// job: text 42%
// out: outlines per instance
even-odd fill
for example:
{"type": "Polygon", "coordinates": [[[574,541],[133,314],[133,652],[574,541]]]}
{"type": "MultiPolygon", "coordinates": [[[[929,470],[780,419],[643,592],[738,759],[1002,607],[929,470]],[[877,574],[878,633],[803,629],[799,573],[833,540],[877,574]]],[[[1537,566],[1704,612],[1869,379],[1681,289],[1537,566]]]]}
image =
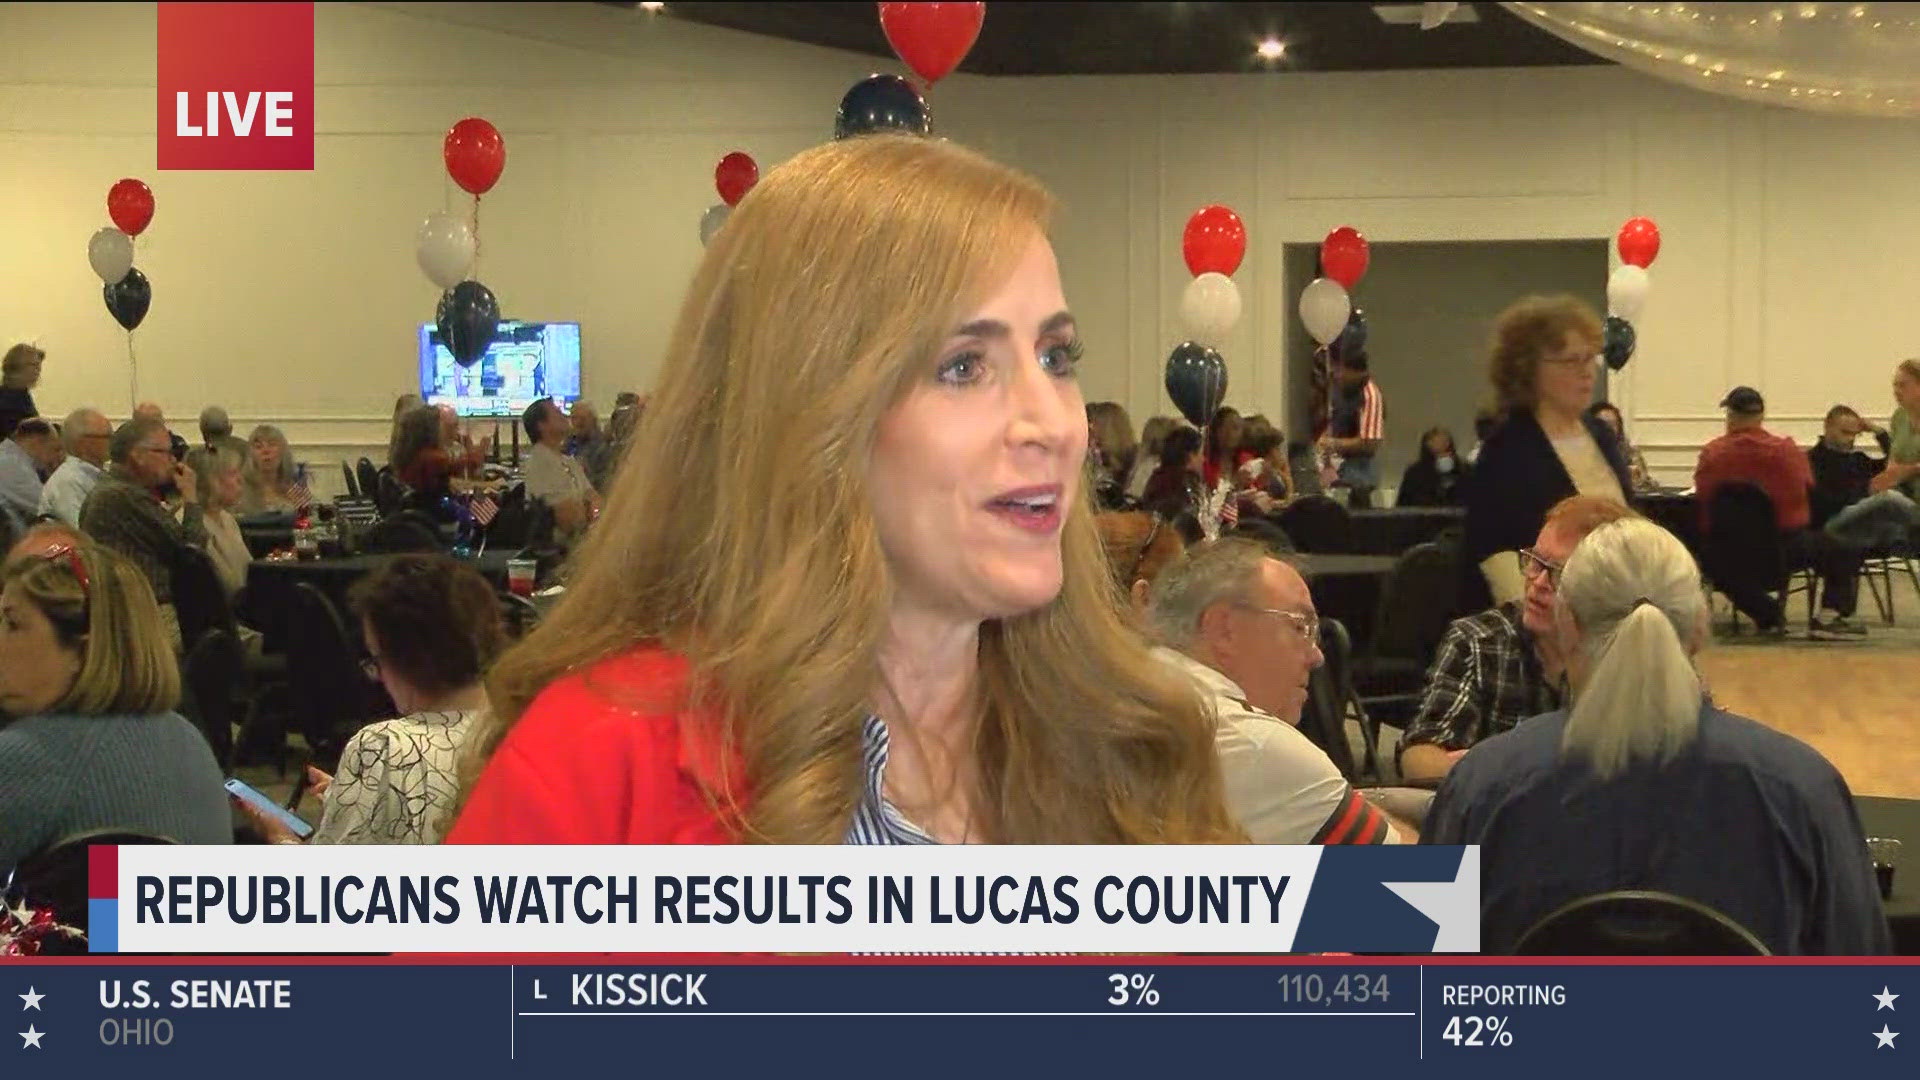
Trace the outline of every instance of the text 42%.
{"type": "Polygon", "coordinates": [[[1508,1047],[1513,1045],[1514,1037],[1508,1027],[1508,1018],[1504,1016],[1455,1016],[1450,1019],[1442,1035],[1443,1040],[1461,1047],[1508,1047]]]}
{"type": "Polygon", "coordinates": [[[1153,1007],[1159,1005],[1161,998],[1160,992],[1154,987],[1154,975],[1139,973],[1128,974],[1114,973],[1108,977],[1113,991],[1107,1000],[1107,1004],[1117,1007],[1133,1006],[1138,1007],[1153,1007]]]}

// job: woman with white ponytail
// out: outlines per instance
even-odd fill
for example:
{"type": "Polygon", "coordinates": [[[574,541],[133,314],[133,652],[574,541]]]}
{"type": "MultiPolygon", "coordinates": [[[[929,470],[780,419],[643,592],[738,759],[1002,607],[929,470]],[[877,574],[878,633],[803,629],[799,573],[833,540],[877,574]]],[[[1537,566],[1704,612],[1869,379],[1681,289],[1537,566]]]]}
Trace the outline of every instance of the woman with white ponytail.
{"type": "Polygon", "coordinates": [[[1575,899],[1616,890],[1651,890],[1675,894],[1713,907],[1746,927],[1776,954],[1886,954],[1891,942],[1851,794],[1842,778],[1820,754],[1796,740],[1712,705],[1692,658],[1709,636],[1706,599],[1693,558],[1671,533],[1641,518],[1605,524],[1583,540],[1560,572],[1554,624],[1567,671],[1572,709],[1545,714],[1478,745],[1453,768],[1434,801],[1422,840],[1431,844],[1482,844],[1483,951],[1506,953],[1535,922],[1575,899]]]}

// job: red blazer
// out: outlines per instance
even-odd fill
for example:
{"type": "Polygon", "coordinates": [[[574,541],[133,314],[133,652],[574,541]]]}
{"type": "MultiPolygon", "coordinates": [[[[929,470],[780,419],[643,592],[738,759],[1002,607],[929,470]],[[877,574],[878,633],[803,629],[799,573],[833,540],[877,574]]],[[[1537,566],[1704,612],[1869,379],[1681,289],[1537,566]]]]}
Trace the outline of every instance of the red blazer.
{"type": "Polygon", "coordinates": [[[445,842],[461,844],[717,844],[737,841],[721,810],[728,805],[725,776],[737,783],[743,769],[720,748],[718,720],[684,708],[689,668],[684,658],[654,646],[642,646],[556,680],[537,696],[496,751],[445,842]]]}

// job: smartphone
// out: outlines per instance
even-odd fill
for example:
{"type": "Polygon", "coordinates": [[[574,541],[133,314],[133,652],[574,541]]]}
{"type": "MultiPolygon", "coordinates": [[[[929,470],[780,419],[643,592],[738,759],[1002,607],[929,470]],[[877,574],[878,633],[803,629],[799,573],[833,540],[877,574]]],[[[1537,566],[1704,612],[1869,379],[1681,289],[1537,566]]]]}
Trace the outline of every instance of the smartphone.
{"type": "Polygon", "coordinates": [[[236,778],[230,778],[224,783],[225,790],[230,794],[241,799],[269,816],[275,818],[291,830],[300,839],[307,839],[314,831],[313,826],[289,810],[283,809],[257,789],[236,778]]]}

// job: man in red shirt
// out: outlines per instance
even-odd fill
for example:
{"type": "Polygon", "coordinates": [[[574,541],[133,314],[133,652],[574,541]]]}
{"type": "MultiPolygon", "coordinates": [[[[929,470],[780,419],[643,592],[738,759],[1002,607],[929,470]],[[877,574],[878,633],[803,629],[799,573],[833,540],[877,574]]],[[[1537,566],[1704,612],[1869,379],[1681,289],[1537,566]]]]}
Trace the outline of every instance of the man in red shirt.
{"type": "MultiPolygon", "coordinates": [[[[1757,485],[1770,498],[1786,549],[1789,566],[1812,566],[1823,581],[1821,614],[1810,621],[1810,634],[1817,637],[1864,636],[1865,628],[1851,619],[1856,607],[1861,554],[1810,528],[1809,498],[1813,480],[1807,455],[1790,439],[1764,430],[1765,409],[1763,397],[1753,387],[1735,387],[1720,403],[1726,411],[1727,433],[1703,447],[1695,471],[1695,486],[1704,532],[1710,527],[1709,508],[1716,490],[1730,482],[1757,485]]],[[[1740,611],[1753,618],[1763,633],[1784,634],[1784,615],[1779,601],[1762,589],[1716,582],[1740,611]]]]}

